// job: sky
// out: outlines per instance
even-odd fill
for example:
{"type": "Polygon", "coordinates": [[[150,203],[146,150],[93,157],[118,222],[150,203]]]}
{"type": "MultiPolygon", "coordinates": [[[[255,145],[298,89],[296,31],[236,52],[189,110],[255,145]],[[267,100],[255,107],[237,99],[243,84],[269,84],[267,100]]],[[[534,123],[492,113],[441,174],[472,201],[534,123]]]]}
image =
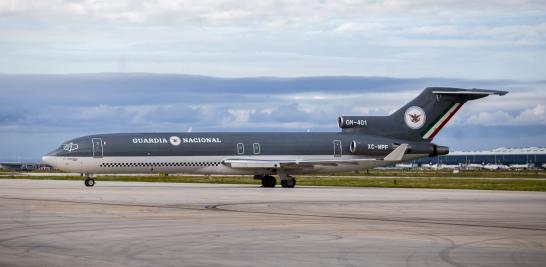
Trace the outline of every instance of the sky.
{"type": "Polygon", "coordinates": [[[413,98],[419,91],[428,86],[460,86],[510,90],[509,95],[481,100],[467,104],[435,141],[459,149],[485,149],[506,146],[546,146],[546,2],[518,0],[472,1],[459,0],[371,1],[346,0],[324,1],[152,1],[2,0],[0,7],[0,160],[34,160],[64,141],[75,136],[105,132],[150,131],[185,131],[191,127],[194,131],[337,131],[336,117],[343,114],[386,115],[413,98]]]}
{"type": "Polygon", "coordinates": [[[232,1],[215,0],[189,1],[161,0],[157,1],[47,0],[1,0],[0,5],[0,73],[71,73],[126,72],[178,73],[230,77],[265,76],[297,76],[338,75],[402,77],[439,77],[479,79],[543,80],[546,67],[546,1],[516,0],[471,1],[467,0],[332,0],[309,1],[289,0],[232,1]]]}

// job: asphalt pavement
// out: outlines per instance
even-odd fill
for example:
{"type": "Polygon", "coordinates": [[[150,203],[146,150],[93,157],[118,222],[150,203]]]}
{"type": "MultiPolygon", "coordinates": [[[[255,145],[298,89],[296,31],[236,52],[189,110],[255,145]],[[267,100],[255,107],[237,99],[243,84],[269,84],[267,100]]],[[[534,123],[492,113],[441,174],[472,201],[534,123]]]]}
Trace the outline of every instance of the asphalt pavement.
{"type": "Polygon", "coordinates": [[[546,193],[534,192],[378,188],[342,188],[330,187],[262,188],[252,185],[229,185],[105,182],[97,181],[95,188],[85,188],[82,181],[69,181],[0,179],[0,266],[546,266],[546,193]]]}

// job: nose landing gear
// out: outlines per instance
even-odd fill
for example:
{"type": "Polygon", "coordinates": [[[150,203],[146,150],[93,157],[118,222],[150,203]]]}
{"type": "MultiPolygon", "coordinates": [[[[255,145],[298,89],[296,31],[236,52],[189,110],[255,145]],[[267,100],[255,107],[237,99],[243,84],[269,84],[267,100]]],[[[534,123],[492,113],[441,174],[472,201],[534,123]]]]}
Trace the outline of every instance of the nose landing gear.
{"type": "Polygon", "coordinates": [[[84,181],[85,186],[89,187],[93,187],[95,183],[95,180],[91,178],[85,179],[85,183],[84,181]]]}
{"type": "Polygon", "coordinates": [[[93,187],[95,184],[95,179],[88,174],[87,173],[84,183],[86,187],[93,187]]]}

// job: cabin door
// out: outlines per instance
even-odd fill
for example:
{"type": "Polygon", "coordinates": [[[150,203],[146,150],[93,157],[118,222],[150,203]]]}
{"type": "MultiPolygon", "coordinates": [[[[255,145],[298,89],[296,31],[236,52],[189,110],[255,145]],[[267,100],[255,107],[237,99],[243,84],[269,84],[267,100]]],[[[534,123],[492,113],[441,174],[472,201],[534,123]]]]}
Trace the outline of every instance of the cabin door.
{"type": "Polygon", "coordinates": [[[333,141],[334,147],[334,157],[341,157],[342,153],[342,149],[341,142],[340,140],[335,140],[333,141]]]}
{"type": "Polygon", "coordinates": [[[93,157],[96,158],[102,158],[103,156],[103,142],[101,138],[92,138],[93,152],[93,157]]]}

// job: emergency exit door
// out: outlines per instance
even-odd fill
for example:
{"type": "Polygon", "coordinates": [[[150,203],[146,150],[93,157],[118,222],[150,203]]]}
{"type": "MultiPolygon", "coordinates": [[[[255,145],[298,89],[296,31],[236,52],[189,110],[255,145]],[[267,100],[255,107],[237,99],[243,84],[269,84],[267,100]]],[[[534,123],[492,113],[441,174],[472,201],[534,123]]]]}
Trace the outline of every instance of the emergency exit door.
{"type": "Polygon", "coordinates": [[[342,155],[342,150],[341,141],[339,140],[335,140],[333,141],[334,147],[334,157],[341,157],[342,155]]]}
{"type": "Polygon", "coordinates": [[[103,156],[103,142],[101,138],[92,138],[93,152],[93,157],[96,158],[102,158],[103,156]]]}

